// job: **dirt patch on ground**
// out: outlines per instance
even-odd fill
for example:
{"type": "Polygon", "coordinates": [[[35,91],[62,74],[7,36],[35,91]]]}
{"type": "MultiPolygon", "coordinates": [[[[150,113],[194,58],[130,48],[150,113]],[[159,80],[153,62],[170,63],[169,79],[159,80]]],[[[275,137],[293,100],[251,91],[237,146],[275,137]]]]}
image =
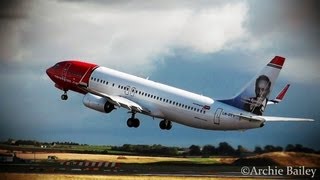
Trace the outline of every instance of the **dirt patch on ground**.
{"type": "Polygon", "coordinates": [[[320,155],[318,154],[305,153],[287,152],[274,152],[270,153],[267,153],[250,157],[242,158],[240,158],[233,162],[234,165],[241,166],[275,166],[275,165],[280,166],[295,166],[316,167],[320,167],[320,155]]]}

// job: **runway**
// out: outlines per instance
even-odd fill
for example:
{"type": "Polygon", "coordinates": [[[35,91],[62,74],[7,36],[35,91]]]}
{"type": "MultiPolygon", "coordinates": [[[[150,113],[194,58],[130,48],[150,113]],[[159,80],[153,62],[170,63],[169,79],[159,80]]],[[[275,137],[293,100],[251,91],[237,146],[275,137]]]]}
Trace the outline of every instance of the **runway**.
{"type": "MultiPolygon", "coordinates": [[[[242,167],[232,166],[197,166],[183,165],[179,166],[175,165],[171,166],[161,166],[153,164],[131,164],[111,162],[103,162],[81,161],[63,161],[59,162],[49,162],[27,163],[4,163],[0,164],[0,173],[25,173],[29,174],[33,173],[40,174],[59,174],[82,175],[94,175],[117,176],[139,176],[152,177],[156,176],[161,177],[187,177],[202,178],[206,177],[215,178],[263,178],[274,179],[293,178],[290,176],[246,176],[241,173],[240,168],[242,167]]],[[[302,175],[297,178],[304,178],[302,175]]],[[[319,176],[315,177],[318,178],[319,176]]]]}

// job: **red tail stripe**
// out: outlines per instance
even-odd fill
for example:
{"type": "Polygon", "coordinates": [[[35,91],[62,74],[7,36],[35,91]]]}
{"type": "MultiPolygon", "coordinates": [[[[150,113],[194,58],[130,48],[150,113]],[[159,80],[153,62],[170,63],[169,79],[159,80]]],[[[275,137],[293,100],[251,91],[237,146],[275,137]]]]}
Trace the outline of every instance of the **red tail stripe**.
{"type": "Polygon", "coordinates": [[[276,56],[271,60],[271,62],[269,63],[277,65],[282,67],[285,61],[285,58],[284,57],[276,56]]]}

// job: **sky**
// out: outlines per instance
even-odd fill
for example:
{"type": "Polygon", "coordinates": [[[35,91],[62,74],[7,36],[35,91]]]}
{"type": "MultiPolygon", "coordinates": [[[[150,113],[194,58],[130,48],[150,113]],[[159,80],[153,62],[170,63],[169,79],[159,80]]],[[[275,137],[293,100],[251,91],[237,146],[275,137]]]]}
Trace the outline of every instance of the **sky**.
{"type": "Polygon", "coordinates": [[[220,142],[227,142],[234,146],[241,145],[250,148],[270,144],[284,147],[288,144],[299,144],[319,150],[320,112],[318,106],[320,102],[319,90],[320,86],[320,59],[319,45],[320,23],[319,2],[310,0],[302,1],[246,1],[242,0],[220,1],[180,1],[152,0],[141,1],[121,0],[117,1],[57,0],[45,1],[35,0],[25,1],[0,1],[0,37],[2,41],[0,45],[0,78],[1,82],[0,95],[1,101],[0,140],[12,139],[32,139],[40,141],[71,141],[81,143],[101,145],[144,144],[160,144],[169,146],[216,145],[220,142]],[[284,56],[287,60],[271,95],[273,98],[288,82],[292,85],[282,103],[267,107],[265,115],[312,118],[316,121],[295,123],[289,122],[268,123],[262,128],[244,131],[212,131],[196,129],[173,123],[173,128],[169,131],[159,130],[159,120],[142,115],[137,115],[141,122],[140,128],[127,128],[126,121],[130,116],[125,109],[118,109],[109,114],[105,114],[86,108],[82,103],[83,95],[68,91],[69,101],[61,101],[60,96],[63,92],[55,88],[53,82],[45,75],[45,70],[59,61],[70,59],[79,59],[122,71],[204,95],[219,99],[233,96],[276,55],[284,56]]]}

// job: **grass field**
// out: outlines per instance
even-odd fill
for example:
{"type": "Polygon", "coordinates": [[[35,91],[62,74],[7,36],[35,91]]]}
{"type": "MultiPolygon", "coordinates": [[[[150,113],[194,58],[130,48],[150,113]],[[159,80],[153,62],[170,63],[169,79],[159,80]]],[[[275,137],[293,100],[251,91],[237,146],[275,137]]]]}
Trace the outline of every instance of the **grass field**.
{"type": "Polygon", "coordinates": [[[223,157],[211,157],[207,158],[193,157],[181,158],[183,157],[156,157],[148,156],[116,155],[101,155],[87,154],[65,153],[45,153],[37,152],[36,154],[18,151],[16,153],[19,158],[30,160],[36,159],[39,162],[43,162],[43,164],[49,164],[46,161],[48,156],[57,156],[59,161],[73,160],[100,161],[116,162],[121,164],[120,169],[125,170],[123,173],[119,172],[115,174],[96,175],[60,174],[46,174],[51,172],[36,174],[35,172],[23,173],[28,171],[21,171],[21,173],[0,173],[0,179],[14,179],[12,180],[39,179],[44,180],[51,179],[55,180],[86,179],[113,179],[136,180],[162,179],[171,180],[177,180],[184,179],[188,180],[197,179],[225,179],[222,177],[192,177],[176,176],[173,174],[220,174],[230,173],[227,179],[244,179],[241,176],[237,178],[232,173],[237,172],[239,173],[242,166],[278,166],[282,167],[289,166],[302,166],[320,168],[320,155],[318,154],[299,153],[291,152],[278,152],[268,153],[241,158],[223,157]],[[164,174],[163,176],[146,175],[142,176],[138,174],[150,174],[164,174]],[[167,176],[165,174],[172,174],[174,175],[167,176]]]}
{"type": "Polygon", "coordinates": [[[124,155],[108,155],[88,154],[66,153],[47,153],[35,152],[37,153],[19,152],[19,151],[15,154],[20,158],[30,160],[43,161],[47,160],[48,156],[54,156],[58,157],[58,161],[75,160],[100,161],[114,162],[128,164],[146,164],[150,163],[167,164],[182,164],[205,165],[247,165],[248,161],[250,165],[269,165],[292,166],[320,167],[320,155],[318,154],[303,153],[289,152],[275,152],[252,156],[244,158],[222,157],[211,157],[207,158],[193,157],[188,157],[184,158],[180,157],[160,157],[146,156],[124,155]],[[269,161],[272,164],[268,164],[269,161]]]}
{"type": "Polygon", "coordinates": [[[236,159],[234,158],[221,158],[217,157],[211,158],[192,158],[170,157],[158,157],[146,156],[118,155],[106,155],[86,154],[64,153],[42,153],[38,152],[34,154],[34,153],[16,152],[17,157],[24,159],[31,160],[37,159],[35,160],[39,161],[46,160],[48,156],[57,156],[59,161],[72,160],[76,160],[99,161],[103,161],[123,163],[128,163],[143,164],[147,163],[168,162],[176,162],[194,164],[215,164],[232,162],[236,159]]]}

